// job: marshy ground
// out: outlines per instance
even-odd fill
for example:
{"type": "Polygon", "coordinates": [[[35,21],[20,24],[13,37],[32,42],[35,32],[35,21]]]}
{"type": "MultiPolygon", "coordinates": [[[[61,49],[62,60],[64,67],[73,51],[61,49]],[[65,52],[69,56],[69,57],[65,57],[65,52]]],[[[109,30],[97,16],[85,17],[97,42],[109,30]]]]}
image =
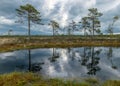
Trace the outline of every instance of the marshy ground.
{"type": "Polygon", "coordinates": [[[0,75],[0,86],[120,86],[120,81],[116,80],[108,80],[104,82],[100,82],[99,80],[92,78],[90,78],[78,81],[71,80],[55,79],[46,79],[39,75],[31,73],[30,72],[26,73],[13,72],[13,73],[8,74],[0,75]]]}
{"type": "Polygon", "coordinates": [[[120,36],[114,35],[116,36],[111,36],[107,35],[109,36],[97,36],[93,37],[89,36],[85,37],[86,36],[54,36],[56,37],[48,36],[31,36],[31,38],[29,41],[27,36],[1,36],[0,39],[0,48],[1,46],[0,50],[1,52],[4,51],[8,51],[20,49],[36,48],[45,48],[60,47],[75,47],[90,46],[107,46],[105,47],[109,46],[118,47],[120,46],[120,36]]]}

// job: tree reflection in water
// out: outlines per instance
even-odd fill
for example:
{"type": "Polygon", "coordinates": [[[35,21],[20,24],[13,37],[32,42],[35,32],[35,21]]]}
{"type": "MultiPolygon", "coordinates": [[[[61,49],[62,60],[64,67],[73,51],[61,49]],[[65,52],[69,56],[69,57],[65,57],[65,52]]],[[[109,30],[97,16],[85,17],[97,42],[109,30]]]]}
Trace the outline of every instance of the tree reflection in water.
{"type": "Polygon", "coordinates": [[[75,61],[75,50],[74,52],[72,48],[67,48],[69,58],[73,61],[74,59],[75,61]]]}
{"type": "MultiPolygon", "coordinates": [[[[100,58],[99,56],[102,50],[102,49],[95,50],[94,47],[84,47],[83,52],[82,59],[81,60],[77,60],[81,62],[81,65],[86,66],[88,70],[87,74],[91,75],[95,75],[97,71],[100,71],[100,67],[98,66],[100,58]]],[[[71,48],[67,48],[67,53],[70,60],[71,58],[71,61],[74,61],[76,56],[75,53],[77,52],[75,51],[71,48]]],[[[55,48],[53,48],[53,53],[51,58],[49,58],[50,62],[55,62],[60,56],[59,52],[58,51],[57,53],[55,48]]]]}
{"type": "Polygon", "coordinates": [[[29,48],[28,53],[29,61],[29,65],[28,70],[33,72],[37,72],[41,70],[42,68],[42,64],[43,66],[44,62],[34,63],[31,62],[31,50],[29,48]]]}
{"type": "Polygon", "coordinates": [[[54,62],[58,59],[56,58],[60,58],[58,57],[60,56],[58,52],[55,51],[58,49],[54,48],[53,47],[52,57],[49,58],[50,62],[54,62]]]}
{"type": "Polygon", "coordinates": [[[28,49],[28,67],[27,65],[28,68],[25,67],[27,66],[23,64],[21,65],[20,65],[15,66],[21,70],[27,69],[27,71],[32,72],[37,72],[41,70],[42,68],[42,64],[43,66],[44,62],[38,62],[40,63],[35,62],[37,63],[32,63],[31,57],[32,57],[31,51],[32,50],[28,49]]]}
{"type": "MultiPolygon", "coordinates": [[[[103,49],[97,48],[97,49],[93,47],[86,47],[82,48],[82,53],[79,53],[81,49],[77,49],[69,48],[65,49],[68,51],[63,53],[70,58],[68,58],[70,62],[71,60],[73,63],[77,61],[78,63],[79,61],[81,65],[87,68],[88,71],[87,74],[92,75],[96,75],[97,72],[101,70],[102,69],[98,66],[100,59],[100,57],[99,57],[102,50],[103,49]],[[77,57],[76,54],[80,56],[77,57]]],[[[35,72],[40,71],[45,63],[46,62],[35,62],[33,63],[31,59],[31,57],[33,57],[31,53],[31,52],[30,48],[27,52],[29,53],[27,53],[28,59],[28,65],[25,65],[21,64],[20,66],[16,66],[20,68],[20,69],[24,69],[26,66],[27,71],[30,71],[35,72]]],[[[52,63],[57,62],[55,64],[52,65],[56,65],[58,62],[55,61],[58,61],[61,56],[60,49],[53,48],[52,56],[49,58],[46,59],[49,60],[50,63],[52,63]]],[[[112,56],[113,52],[112,47],[110,47],[106,54],[109,61],[110,61],[111,65],[111,66],[113,69],[117,69],[117,66],[114,65],[113,58],[112,59],[113,55],[112,56]]]]}
{"type": "Polygon", "coordinates": [[[117,67],[118,66],[114,65],[113,61],[112,57],[113,59],[113,51],[112,47],[109,47],[107,54],[107,57],[109,61],[110,59],[111,66],[113,69],[117,69],[117,67]]]}
{"type": "Polygon", "coordinates": [[[101,53],[102,49],[95,50],[94,47],[84,47],[83,51],[83,55],[80,57],[82,57],[81,61],[81,65],[86,66],[88,70],[87,74],[92,75],[96,75],[97,70],[98,71],[100,71],[101,68],[98,66],[100,58],[99,55],[101,53]]]}

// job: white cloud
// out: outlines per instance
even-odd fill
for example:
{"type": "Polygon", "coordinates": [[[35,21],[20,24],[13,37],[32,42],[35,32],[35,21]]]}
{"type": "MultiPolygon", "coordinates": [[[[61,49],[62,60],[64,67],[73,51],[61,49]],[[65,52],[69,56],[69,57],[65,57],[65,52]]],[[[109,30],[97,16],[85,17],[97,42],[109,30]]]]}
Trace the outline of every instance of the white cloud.
{"type": "Polygon", "coordinates": [[[51,0],[47,1],[49,0],[44,0],[44,4],[42,6],[42,10],[43,10],[45,15],[43,16],[50,17],[52,19],[57,20],[58,22],[58,19],[61,26],[66,26],[69,19],[70,22],[70,20],[74,20],[74,19],[76,20],[77,19],[76,16],[77,15],[80,15],[84,13],[78,13],[82,10],[83,11],[85,9],[91,8],[90,7],[95,5],[96,1],[94,0],[87,0],[86,2],[82,0],[51,0]],[[73,14],[76,14],[75,16],[71,14],[71,11],[73,11],[73,14]],[[74,18],[71,18],[71,16],[74,16],[74,18]],[[58,7],[57,9],[56,11],[56,7],[58,7]],[[75,6],[75,10],[74,8],[75,6]]]}
{"type": "MultiPolygon", "coordinates": [[[[13,25],[15,19],[14,15],[15,16],[15,9],[19,7],[19,5],[24,5],[28,3],[29,3],[36,7],[39,11],[40,9],[41,15],[43,20],[46,19],[45,21],[49,21],[49,19],[51,20],[55,20],[59,23],[61,27],[67,26],[67,24],[73,20],[78,21],[76,22],[80,21],[81,17],[83,17],[87,15],[88,13],[88,9],[91,8],[95,7],[99,9],[98,10],[104,14],[102,17],[101,21],[102,23],[102,28],[101,26],[102,31],[105,31],[106,27],[108,27],[109,24],[112,20],[113,16],[119,14],[119,10],[120,0],[112,0],[114,1],[106,0],[39,0],[41,1],[35,0],[29,0],[25,1],[23,0],[18,2],[17,0],[13,0],[12,4],[11,2],[6,0],[2,0],[0,4],[1,4],[0,17],[0,24],[7,25],[13,25]],[[10,10],[6,9],[8,8],[12,9],[10,10]],[[16,3],[15,5],[13,4],[16,3]],[[10,16],[11,14],[11,18],[10,16]]],[[[43,33],[46,33],[48,29],[42,29],[44,27],[40,27],[42,30],[43,33]]],[[[37,29],[33,29],[36,30],[37,32],[37,29]]],[[[119,26],[116,27],[119,28],[119,26]]],[[[39,28],[38,31],[40,31],[39,28]]],[[[51,31],[52,33],[52,30],[51,31]]]]}
{"type": "Polygon", "coordinates": [[[44,0],[43,2],[42,9],[45,13],[44,12],[45,15],[43,16],[47,16],[52,12],[50,11],[54,10],[55,6],[58,2],[60,0],[44,0]]]}
{"type": "Polygon", "coordinates": [[[107,12],[116,8],[117,9],[116,7],[119,5],[120,5],[120,0],[114,0],[112,1],[106,0],[104,1],[100,1],[101,4],[99,6],[99,2],[97,5],[96,3],[96,7],[97,7],[103,12],[107,12]]]}
{"type": "Polygon", "coordinates": [[[0,24],[11,25],[15,24],[14,23],[14,21],[10,19],[5,18],[4,16],[0,16],[0,24]]]}
{"type": "Polygon", "coordinates": [[[68,18],[68,14],[67,13],[63,13],[61,20],[61,24],[63,27],[66,26],[67,22],[66,22],[68,18]]]}

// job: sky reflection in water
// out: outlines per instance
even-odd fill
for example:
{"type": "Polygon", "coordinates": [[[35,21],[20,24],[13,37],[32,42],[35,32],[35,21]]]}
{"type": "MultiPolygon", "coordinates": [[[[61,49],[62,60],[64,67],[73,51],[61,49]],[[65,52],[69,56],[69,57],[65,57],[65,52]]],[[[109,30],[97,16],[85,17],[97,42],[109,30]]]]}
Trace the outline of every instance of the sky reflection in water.
{"type": "Polygon", "coordinates": [[[102,79],[120,79],[120,48],[104,47],[83,47],[79,48],[56,48],[42,49],[24,50],[16,51],[12,52],[0,53],[0,73],[6,73],[16,71],[31,71],[40,73],[44,75],[45,76],[53,77],[70,78],[90,77],[96,77],[102,79]]]}

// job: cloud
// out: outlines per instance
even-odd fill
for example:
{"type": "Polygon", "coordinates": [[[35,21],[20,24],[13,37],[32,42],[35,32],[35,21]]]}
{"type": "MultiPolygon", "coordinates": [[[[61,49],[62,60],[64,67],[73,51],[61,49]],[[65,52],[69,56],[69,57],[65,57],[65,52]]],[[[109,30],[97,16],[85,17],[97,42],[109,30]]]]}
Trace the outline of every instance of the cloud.
{"type": "MultiPolygon", "coordinates": [[[[15,23],[12,21],[16,20],[16,14],[15,10],[17,7],[18,9],[20,5],[24,5],[28,3],[33,5],[36,9],[40,11],[42,20],[43,21],[46,23],[49,23],[50,20],[55,20],[59,23],[61,27],[64,27],[68,25],[68,23],[72,21],[73,20],[78,21],[76,22],[80,21],[80,19],[88,14],[88,9],[90,8],[97,7],[99,11],[103,13],[104,15],[100,18],[102,25],[101,29],[104,33],[108,26],[112,21],[113,16],[118,15],[120,16],[119,11],[120,13],[120,0],[112,0],[114,1],[106,0],[84,0],[50,0],[19,0],[21,1],[16,0],[12,0],[12,2],[7,0],[1,0],[0,6],[0,22],[1,26],[0,27],[8,28],[8,25],[13,25],[12,28],[17,28],[28,29],[25,27],[26,28],[21,27],[26,25],[19,24],[18,26],[20,27],[16,27],[15,23]]],[[[38,26],[39,30],[38,28],[39,33],[44,34],[44,33],[47,34],[47,33],[49,34],[51,33],[52,35],[52,30],[48,30],[49,28],[48,26],[44,27],[38,26]],[[51,32],[48,32],[49,31],[51,32]]],[[[117,22],[115,27],[113,28],[120,28],[119,23],[120,22],[117,22]]],[[[37,29],[35,27],[31,27],[32,31],[36,31],[37,33],[37,29]]]]}
{"type": "Polygon", "coordinates": [[[4,16],[0,16],[0,24],[9,25],[13,25],[14,24],[14,20],[5,18],[4,16]]]}
{"type": "Polygon", "coordinates": [[[120,6],[120,0],[112,0],[114,1],[106,0],[102,1],[98,0],[96,6],[96,7],[100,8],[102,12],[107,12],[114,9],[118,9],[116,8],[119,4],[120,6]]]}

